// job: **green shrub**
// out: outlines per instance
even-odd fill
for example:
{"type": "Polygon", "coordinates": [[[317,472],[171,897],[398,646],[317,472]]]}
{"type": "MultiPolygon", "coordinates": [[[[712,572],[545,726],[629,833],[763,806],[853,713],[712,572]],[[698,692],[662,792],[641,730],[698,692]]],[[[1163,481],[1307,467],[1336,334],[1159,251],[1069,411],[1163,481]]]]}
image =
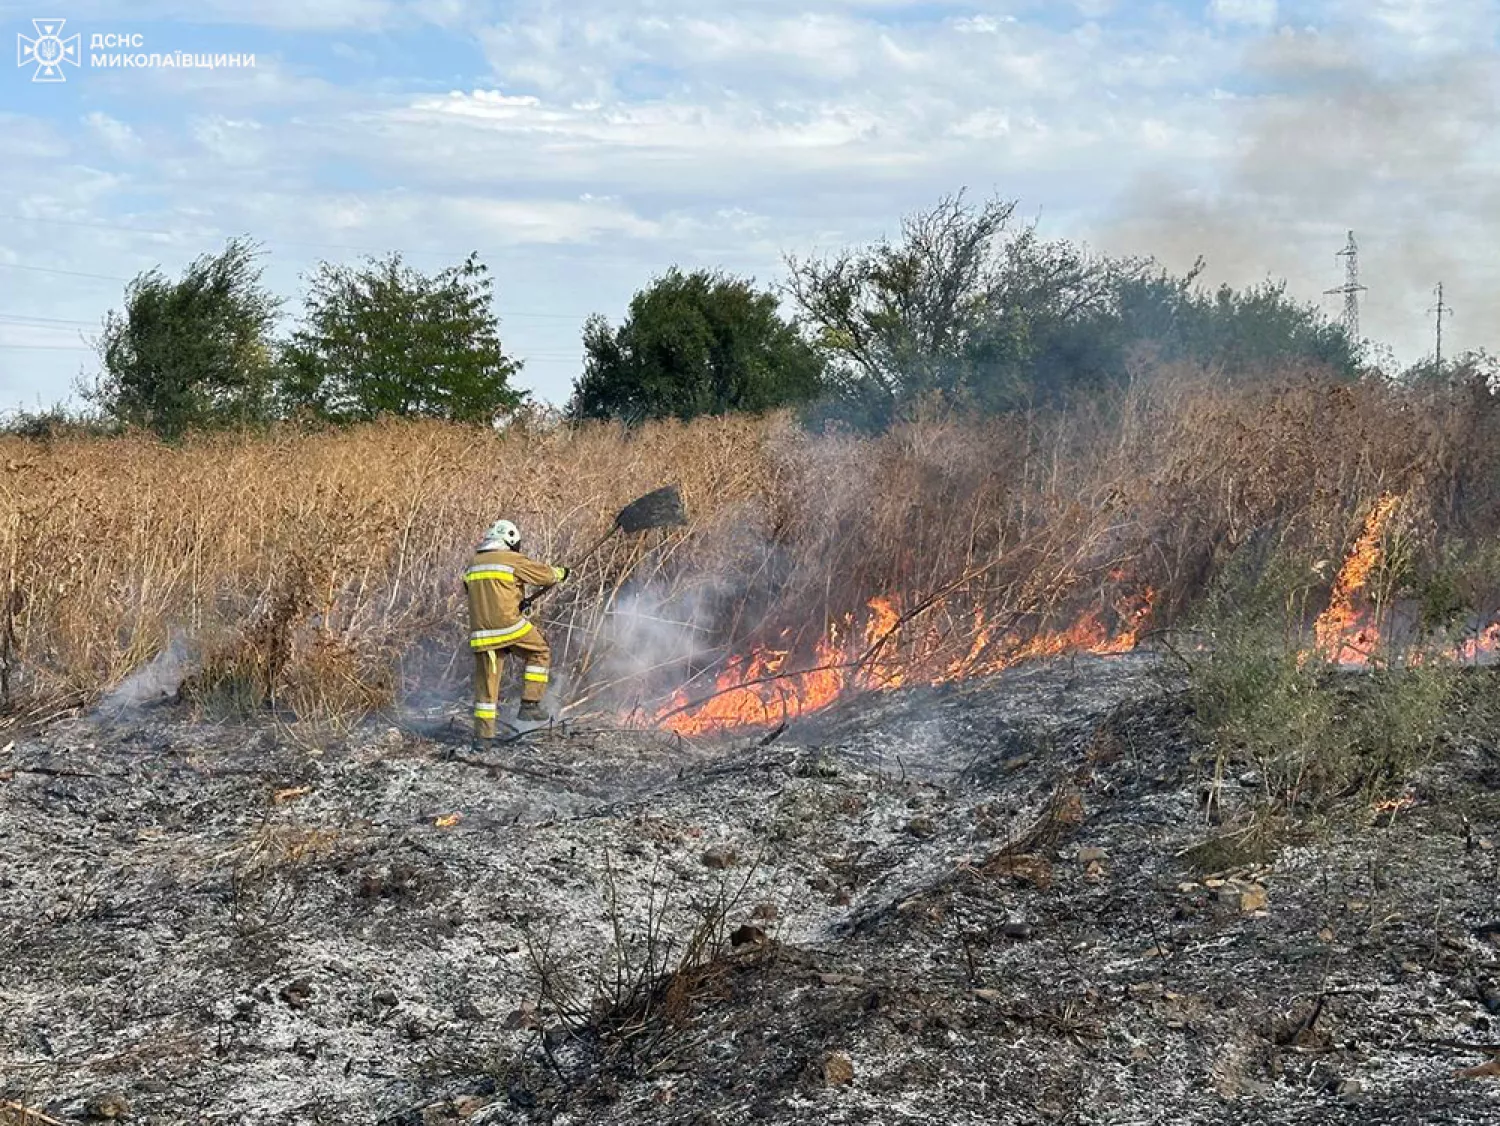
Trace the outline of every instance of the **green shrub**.
{"type": "Polygon", "coordinates": [[[1262,811],[1282,813],[1325,808],[1338,798],[1396,789],[1429,758],[1447,729],[1453,696],[1463,672],[1454,662],[1428,652],[1419,660],[1384,662],[1355,670],[1333,667],[1311,650],[1310,609],[1320,605],[1323,582],[1313,565],[1293,551],[1278,548],[1272,552],[1244,552],[1227,566],[1198,614],[1198,628],[1209,644],[1188,657],[1190,699],[1201,734],[1213,751],[1216,778],[1232,767],[1257,779],[1262,811]]]}

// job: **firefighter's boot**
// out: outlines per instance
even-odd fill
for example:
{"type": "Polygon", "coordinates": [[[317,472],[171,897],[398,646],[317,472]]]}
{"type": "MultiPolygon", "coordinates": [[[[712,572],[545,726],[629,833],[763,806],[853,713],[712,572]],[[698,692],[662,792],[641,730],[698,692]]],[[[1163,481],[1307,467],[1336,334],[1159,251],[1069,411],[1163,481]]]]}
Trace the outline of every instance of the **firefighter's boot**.
{"type": "Polygon", "coordinates": [[[545,723],[551,719],[550,715],[545,711],[541,702],[537,701],[526,701],[521,704],[517,716],[519,721],[545,723]]]}

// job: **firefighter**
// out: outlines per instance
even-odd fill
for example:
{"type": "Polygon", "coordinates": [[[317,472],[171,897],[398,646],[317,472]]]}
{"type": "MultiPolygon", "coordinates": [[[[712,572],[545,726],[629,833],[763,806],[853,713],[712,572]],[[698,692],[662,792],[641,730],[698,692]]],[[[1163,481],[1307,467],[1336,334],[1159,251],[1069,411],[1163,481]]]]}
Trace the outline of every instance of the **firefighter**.
{"type": "Polygon", "coordinates": [[[508,652],[525,661],[519,721],[545,722],[550,718],[541,706],[549,678],[550,650],[540,631],[523,616],[521,607],[526,583],[545,589],[568,578],[568,569],[537,562],[520,553],[521,534],[516,524],[502,518],[489,528],[464,575],[470,618],[470,645],[475,657],[474,694],[474,738],[479,748],[495,736],[502,656],[508,652]]]}

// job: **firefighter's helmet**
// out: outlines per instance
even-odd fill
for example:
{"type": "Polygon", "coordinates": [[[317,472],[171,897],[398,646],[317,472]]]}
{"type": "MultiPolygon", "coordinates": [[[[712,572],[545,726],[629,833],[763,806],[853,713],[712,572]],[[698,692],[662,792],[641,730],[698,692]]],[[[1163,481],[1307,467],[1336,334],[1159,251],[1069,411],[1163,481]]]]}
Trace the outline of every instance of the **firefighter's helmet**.
{"type": "Polygon", "coordinates": [[[484,542],[500,544],[509,549],[515,550],[521,541],[521,534],[519,528],[509,520],[502,519],[495,522],[486,533],[484,542]]]}

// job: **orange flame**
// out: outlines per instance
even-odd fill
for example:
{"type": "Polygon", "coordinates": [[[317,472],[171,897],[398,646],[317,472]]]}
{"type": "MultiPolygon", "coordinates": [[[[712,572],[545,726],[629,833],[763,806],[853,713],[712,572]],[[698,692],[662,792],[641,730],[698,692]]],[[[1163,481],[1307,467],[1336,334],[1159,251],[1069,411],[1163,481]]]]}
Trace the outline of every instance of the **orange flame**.
{"type": "MultiPolygon", "coordinates": [[[[1315,622],[1314,647],[1300,656],[1303,662],[1315,653],[1328,661],[1347,666],[1367,666],[1384,638],[1370,608],[1360,608],[1359,604],[1367,600],[1359,598],[1381,557],[1383,535],[1400,502],[1400,497],[1386,493],[1380,499],[1367,517],[1360,536],[1343,564],[1334,586],[1328,606],[1315,622]]],[[[1417,650],[1405,654],[1406,664],[1422,666],[1432,659],[1478,663],[1500,651],[1500,621],[1493,621],[1473,637],[1437,651],[1425,652],[1417,650]]]]}
{"type": "Polygon", "coordinates": [[[746,658],[732,658],[718,677],[713,690],[701,704],[693,705],[694,694],[683,690],[653,718],[666,729],[687,736],[746,727],[766,726],[820,711],[851,690],[887,691],[911,684],[939,685],[969,677],[995,674],[1024,661],[1077,652],[1116,654],[1132,651],[1149,616],[1154,593],[1148,588],[1141,598],[1115,608],[1126,628],[1113,635],[1094,612],[1064,631],[1041,633],[1026,639],[1011,633],[997,639],[982,610],[977,612],[960,656],[951,656],[954,641],[937,635],[933,626],[909,636],[897,599],[879,596],[868,603],[866,617],[857,631],[849,621],[831,626],[819,640],[805,671],[787,671],[792,648],[759,647],[746,658]]]}
{"type": "Polygon", "coordinates": [[[1476,663],[1500,650],[1500,622],[1492,622],[1475,637],[1462,642],[1454,649],[1454,659],[1460,662],[1476,663]]]}
{"type": "MultiPolygon", "coordinates": [[[[908,684],[937,685],[998,673],[1025,662],[1078,653],[1109,655],[1133,651],[1151,617],[1156,592],[1147,587],[1140,596],[1113,605],[1117,628],[1106,626],[1101,609],[1088,612],[1067,629],[1027,635],[1000,630],[982,608],[975,609],[968,624],[945,634],[939,626],[944,605],[928,606],[921,622],[904,618],[898,597],[872,598],[858,627],[852,617],[829,625],[808,656],[794,662],[795,653],[807,653],[790,634],[728,661],[710,692],[681,691],[652,717],[652,722],[684,736],[769,725],[818,712],[851,691],[888,691],[908,684]]],[[[1336,578],[1328,607],[1315,619],[1313,647],[1302,654],[1303,661],[1314,655],[1344,665],[1367,665],[1383,637],[1363,592],[1381,559],[1383,537],[1403,498],[1387,493],[1376,502],[1336,578]]],[[[1476,661],[1500,650],[1499,620],[1450,651],[1454,659],[1476,661]]],[[[1126,582],[1128,575],[1118,568],[1108,576],[1115,583],[1126,582]]]]}
{"type": "Polygon", "coordinates": [[[1362,532],[1344,563],[1336,580],[1329,605],[1316,620],[1314,650],[1328,660],[1338,664],[1367,665],[1381,637],[1378,625],[1368,611],[1355,609],[1355,598],[1364,588],[1371,573],[1380,561],[1382,536],[1400,501],[1399,495],[1387,494],[1381,497],[1366,519],[1362,532]]]}

